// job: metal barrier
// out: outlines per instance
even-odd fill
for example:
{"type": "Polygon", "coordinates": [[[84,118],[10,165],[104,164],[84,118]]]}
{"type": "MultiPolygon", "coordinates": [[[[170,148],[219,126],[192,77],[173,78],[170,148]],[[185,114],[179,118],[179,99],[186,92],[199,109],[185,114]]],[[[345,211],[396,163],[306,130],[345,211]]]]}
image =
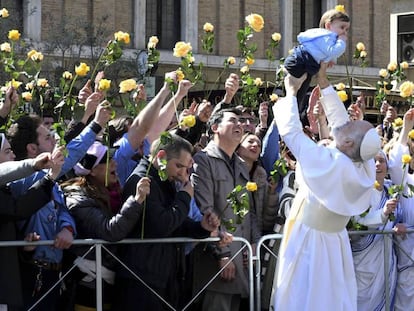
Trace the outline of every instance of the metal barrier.
{"type": "MultiPolygon", "coordinates": [[[[394,246],[398,248],[414,263],[414,259],[408,254],[404,252],[395,240],[391,237],[395,232],[391,230],[365,230],[363,231],[349,231],[348,234],[351,235],[358,235],[379,234],[386,235],[384,236],[393,240],[394,246]]],[[[260,278],[261,274],[261,262],[260,258],[254,258],[257,260],[256,265],[256,273],[255,277],[256,285],[255,283],[256,295],[256,310],[260,311],[262,306],[261,305],[261,282],[260,278]]],[[[260,249],[264,248],[268,251],[270,255],[275,257],[277,259],[278,254],[276,254],[263,243],[269,240],[276,239],[280,239],[284,236],[281,234],[270,234],[262,237],[258,242],[256,246],[256,254],[260,254],[260,249]]],[[[389,259],[387,255],[389,251],[388,246],[384,238],[384,266],[387,267],[389,266],[389,259]]],[[[385,311],[389,311],[391,303],[388,290],[385,290],[385,311]]],[[[388,289],[389,287],[389,282],[388,273],[385,273],[385,288],[388,289]]],[[[407,229],[407,234],[414,233],[414,229],[407,229]]],[[[387,272],[387,269],[384,270],[387,272]]]]}
{"type": "MultiPolygon", "coordinates": [[[[96,311],[103,311],[102,300],[102,248],[103,248],[122,265],[159,298],[172,310],[176,310],[171,305],[150,287],[137,275],[132,271],[118,258],[103,245],[108,244],[120,244],[171,243],[190,243],[197,242],[202,243],[219,241],[219,238],[194,239],[190,238],[166,238],[162,239],[126,239],[115,243],[97,239],[74,240],[72,245],[91,245],[91,248],[81,257],[83,258],[95,248],[96,264],[96,311]]],[[[237,253],[233,255],[227,264],[221,269],[217,273],[187,304],[182,310],[186,310],[208,286],[212,281],[220,275],[220,274],[231,261],[247,247],[248,253],[249,289],[249,307],[251,311],[254,311],[254,284],[253,261],[254,260],[252,247],[246,239],[239,237],[234,237],[233,242],[240,242],[244,244],[237,253]]],[[[0,247],[20,247],[25,246],[54,245],[54,240],[46,240],[44,241],[31,242],[21,241],[0,241],[0,247]]],[[[28,310],[31,310],[72,272],[76,265],[74,265],[28,310]]]]}
{"type": "MultiPolygon", "coordinates": [[[[137,275],[132,271],[118,258],[110,251],[105,246],[105,244],[133,244],[156,243],[190,243],[197,242],[202,243],[219,241],[219,238],[194,239],[190,238],[167,238],[163,239],[126,239],[115,243],[96,239],[74,240],[72,245],[91,245],[91,248],[81,257],[83,258],[95,248],[96,262],[96,290],[97,294],[96,299],[97,311],[102,311],[102,265],[101,261],[102,255],[102,248],[112,256],[159,298],[172,310],[176,310],[166,301],[152,289],[137,275]]],[[[258,242],[256,246],[256,256],[253,256],[252,247],[246,239],[238,237],[234,237],[234,242],[241,242],[244,244],[237,253],[232,256],[228,264],[247,247],[248,253],[249,289],[249,307],[251,311],[256,310],[261,311],[261,283],[262,261],[260,257],[261,249],[265,249],[270,255],[277,259],[278,254],[276,254],[268,247],[264,243],[269,240],[280,240],[284,236],[281,234],[270,234],[262,237],[258,242]],[[256,273],[254,276],[253,267],[254,260],[256,264],[256,273]]],[[[0,247],[19,247],[31,245],[35,246],[44,245],[53,245],[53,240],[30,242],[22,241],[0,241],[0,247]]],[[[391,230],[368,230],[366,231],[350,231],[349,235],[381,234],[393,240],[395,246],[401,250],[400,246],[389,236],[395,233],[391,230]]],[[[185,306],[182,310],[186,310],[211,283],[216,278],[217,278],[227,265],[215,274],[206,284],[185,306]]],[[[30,310],[59,284],[77,265],[73,265],[58,281],[52,288],[48,290],[30,310]]],[[[385,294],[385,310],[390,310],[390,300],[389,293],[386,289],[385,294]]],[[[388,266],[389,264],[387,255],[389,251],[387,247],[386,239],[384,239],[385,246],[384,253],[384,265],[388,266]]],[[[388,273],[385,273],[385,288],[389,287],[388,273]]],[[[414,259],[403,251],[404,254],[414,263],[414,259]]],[[[409,229],[406,234],[414,233],[414,229],[409,229]]]]}

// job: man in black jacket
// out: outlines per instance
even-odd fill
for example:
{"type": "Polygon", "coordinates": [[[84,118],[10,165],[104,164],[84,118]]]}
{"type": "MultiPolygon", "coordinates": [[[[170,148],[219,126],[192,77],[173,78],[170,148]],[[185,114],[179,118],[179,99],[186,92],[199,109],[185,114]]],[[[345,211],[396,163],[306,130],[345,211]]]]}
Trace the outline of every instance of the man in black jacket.
{"type": "MultiPolygon", "coordinates": [[[[193,188],[189,180],[189,172],[193,164],[191,153],[193,148],[188,141],[174,134],[169,134],[155,141],[152,145],[150,159],[143,158],[125,184],[123,195],[125,199],[135,193],[136,183],[143,177],[148,175],[151,179],[150,188],[150,193],[147,197],[142,218],[131,233],[130,238],[160,238],[188,236],[198,238],[204,238],[209,236],[211,231],[215,231],[219,224],[218,217],[210,212],[205,213],[201,222],[196,222],[187,217],[193,192],[193,188]]],[[[177,291],[180,269],[183,265],[184,252],[182,245],[170,243],[157,244],[135,244],[127,245],[121,252],[122,261],[138,276],[170,305],[176,308],[179,295],[177,291]]],[[[119,269],[115,283],[117,289],[115,310],[163,310],[167,305],[144,285],[125,269],[119,269]]]]}

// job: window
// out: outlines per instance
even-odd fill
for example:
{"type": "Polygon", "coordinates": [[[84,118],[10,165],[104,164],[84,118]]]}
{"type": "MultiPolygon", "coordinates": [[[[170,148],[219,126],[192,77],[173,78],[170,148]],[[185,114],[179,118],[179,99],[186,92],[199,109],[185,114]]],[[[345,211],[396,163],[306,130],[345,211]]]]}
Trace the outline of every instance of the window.
{"type": "Polygon", "coordinates": [[[153,0],[151,1],[147,1],[146,8],[146,33],[147,41],[150,36],[156,35],[160,39],[158,46],[159,49],[172,49],[177,41],[180,41],[181,37],[181,22],[180,24],[181,16],[181,0],[153,0]]]}
{"type": "Polygon", "coordinates": [[[4,0],[0,0],[0,8],[6,8],[9,12],[9,17],[1,20],[0,27],[0,34],[2,38],[7,38],[7,34],[9,30],[14,29],[18,29],[23,35],[23,1],[11,0],[6,1],[4,0]]]}

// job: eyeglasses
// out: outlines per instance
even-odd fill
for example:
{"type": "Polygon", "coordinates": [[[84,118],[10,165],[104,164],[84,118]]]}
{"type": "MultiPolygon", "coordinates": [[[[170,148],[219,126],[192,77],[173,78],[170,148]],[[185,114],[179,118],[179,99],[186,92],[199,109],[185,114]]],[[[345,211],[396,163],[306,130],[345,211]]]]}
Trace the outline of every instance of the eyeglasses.
{"type": "Polygon", "coordinates": [[[252,117],[240,117],[239,120],[240,123],[245,124],[248,122],[250,123],[248,124],[252,124],[256,125],[257,123],[257,119],[252,117]]]}

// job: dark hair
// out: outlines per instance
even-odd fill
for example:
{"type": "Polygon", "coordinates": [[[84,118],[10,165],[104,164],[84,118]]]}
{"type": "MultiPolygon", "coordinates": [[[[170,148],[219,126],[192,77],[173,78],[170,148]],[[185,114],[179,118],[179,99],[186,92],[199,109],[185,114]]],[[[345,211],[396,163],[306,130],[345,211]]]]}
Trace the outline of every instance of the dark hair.
{"type": "Polygon", "coordinates": [[[346,22],[350,22],[350,17],[344,12],[338,11],[334,9],[333,9],[325,12],[322,16],[320,20],[319,27],[321,28],[325,28],[325,24],[328,22],[332,22],[336,20],[338,20],[346,22]]]}
{"type": "Polygon", "coordinates": [[[171,133],[170,134],[170,138],[166,140],[168,141],[165,143],[161,143],[161,138],[156,139],[152,144],[151,149],[151,153],[156,148],[159,150],[163,150],[166,152],[167,156],[167,160],[169,160],[173,158],[177,158],[179,157],[182,150],[186,151],[191,154],[192,154],[193,150],[193,147],[190,142],[178,135],[171,133]]]}
{"type": "Polygon", "coordinates": [[[228,112],[233,113],[239,116],[243,114],[242,113],[240,109],[234,108],[228,108],[224,109],[221,109],[215,112],[210,118],[208,122],[209,135],[210,134],[211,136],[212,132],[211,129],[212,125],[221,123],[222,120],[224,116],[224,113],[228,112]]]}
{"type": "Polygon", "coordinates": [[[99,206],[102,209],[110,210],[110,196],[109,192],[105,187],[95,184],[93,180],[90,175],[75,177],[63,182],[61,186],[64,191],[70,193],[70,188],[74,186],[82,188],[82,191],[90,198],[94,200],[99,206]]]}
{"type": "Polygon", "coordinates": [[[12,124],[7,133],[9,142],[13,151],[16,156],[16,160],[22,160],[27,158],[27,145],[31,143],[38,144],[38,135],[37,131],[38,127],[42,124],[40,117],[33,115],[25,115],[17,119],[14,124],[12,124]]]}
{"type": "Polygon", "coordinates": [[[108,131],[110,143],[111,146],[128,131],[129,126],[133,123],[133,118],[129,116],[121,116],[109,122],[108,131]]]}

